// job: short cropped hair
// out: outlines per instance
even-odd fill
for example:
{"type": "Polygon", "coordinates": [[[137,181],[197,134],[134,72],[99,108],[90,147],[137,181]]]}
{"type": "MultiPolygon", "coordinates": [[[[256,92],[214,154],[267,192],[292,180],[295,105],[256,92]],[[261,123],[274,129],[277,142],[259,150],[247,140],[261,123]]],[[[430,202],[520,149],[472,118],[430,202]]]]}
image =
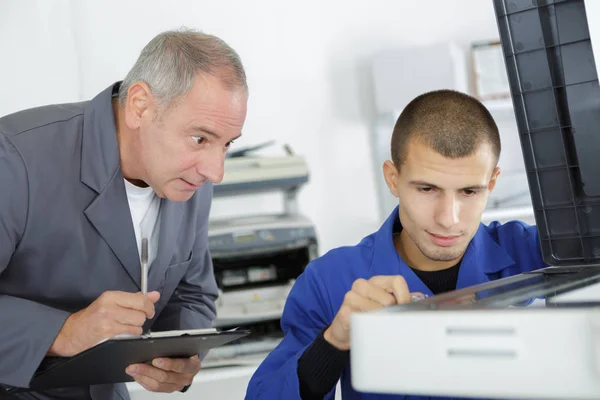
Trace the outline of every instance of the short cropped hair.
{"type": "Polygon", "coordinates": [[[198,73],[206,73],[219,77],[228,89],[241,89],[247,92],[248,88],[245,71],[239,55],[226,43],[218,37],[187,28],[162,32],[155,37],[145,46],[136,62],[123,81],[119,90],[119,104],[123,106],[127,98],[129,88],[136,82],[146,82],[162,109],[166,109],[174,101],[190,91],[198,73]]]}
{"type": "Polygon", "coordinates": [[[500,154],[501,146],[498,128],[492,116],[483,104],[473,97],[463,93],[451,90],[437,90],[420,95],[411,101],[404,109],[400,115],[394,127],[391,142],[391,156],[393,162],[398,169],[406,159],[408,146],[411,140],[422,143],[447,158],[460,158],[470,156],[483,144],[490,144],[497,163],[500,154]]]}

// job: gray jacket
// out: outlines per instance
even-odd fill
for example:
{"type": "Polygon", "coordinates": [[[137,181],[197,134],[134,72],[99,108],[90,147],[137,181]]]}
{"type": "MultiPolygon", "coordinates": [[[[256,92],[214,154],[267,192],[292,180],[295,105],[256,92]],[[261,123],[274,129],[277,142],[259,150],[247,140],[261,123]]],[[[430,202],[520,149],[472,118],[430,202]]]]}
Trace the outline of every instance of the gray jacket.
{"type": "MultiPolygon", "coordinates": [[[[89,102],[47,106],[19,112],[0,119],[0,384],[26,388],[69,314],[83,309],[107,290],[140,292],[140,262],[122,174],[111,99],[118,84],[114,84],[89,102]]],[[[156,259],[150,267],[147,289],[161,292],[154,319],[146,322],[154,331],[210,327],[215,315],[216,284],[207,243],[208,218],[212,196],[212,184],[204,184],[188,202],[179,203],[161,199],[159,245],[156,259]]],[[[35,398],[54,399],[63,398],[122,399],[129,397],[124,384],[56,390],[35,394],[35,398]]],[[[34,398],[31,394],[21,394],[21,398],[34,398]]]]}

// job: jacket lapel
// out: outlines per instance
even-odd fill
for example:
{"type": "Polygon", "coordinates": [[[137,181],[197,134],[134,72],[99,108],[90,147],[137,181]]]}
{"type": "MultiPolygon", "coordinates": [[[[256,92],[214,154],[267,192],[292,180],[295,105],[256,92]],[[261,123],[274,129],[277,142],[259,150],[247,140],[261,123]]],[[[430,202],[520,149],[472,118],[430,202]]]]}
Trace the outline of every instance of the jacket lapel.
{"type": "Polygon", "coordinates": [[[125,190],[123,179],[120,172],[105,188],[88,207],[85,211],[85,215],[94,226],[101,236],[111,249],[137,286],[141,287],[141,269],[139,255],[136,244],[135,235],[132,221],[125,190]]]}
{"type": "Polygon", "coordinates": [[[165,199],[161,199],[159,219],[159,236],[157,256],[151,266],[149,280],[149,288],[159,288],[171,261],[172,256],[175,252],[179,232],[178,229],[180,227],[184,209],[184,203],[178,203],[165,199]]]}
{"type": "Polygon", "coordinates": [[[102,92],[89,102],[84,113],[84,120],[81,155],[81,181],[99,194],[84,212],[87,218],[96,229],[139,288],[140,284],[140,261],[123,178],[120,168],[120,156],[112,104],[112,95],[118,90],[119,84],[115,84],[102,92]]]}

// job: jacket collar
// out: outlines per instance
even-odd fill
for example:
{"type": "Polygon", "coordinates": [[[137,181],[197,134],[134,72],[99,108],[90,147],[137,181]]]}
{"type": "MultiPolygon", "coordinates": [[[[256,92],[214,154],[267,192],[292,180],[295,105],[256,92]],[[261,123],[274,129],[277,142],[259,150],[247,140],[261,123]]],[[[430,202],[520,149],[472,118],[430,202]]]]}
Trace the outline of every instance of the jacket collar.
{"type": "MultiPolygon", "coordinates": [[[[469,244],[460,266],[457,284],[457,289],[491,281],[490,276],[509,266],[514,264],[514,261],[498,243],[492,238],[485,225],[480,224],[479,229],[469,244]]],[[[394,225],[398,226],[400,222],[399,217],[399,207],[396,207],[375,235],[373,260],[371,267],[371,275],[401,275],[406,279],[410,292],[420,292],[431,297],[432,293],[430,290],[401,258],[395,249],[393,241],[394,225]]]]}
{"type": "Polygon", "coordinates": [[[118,91],[121,82],[117,82],[100,93],[87,104],[84,114],[81,159],[81,181],[99,194],[117,174],[122,177],[120,169],[120,156],[114,114],[112,104],[112,98],[113,92],[118,91]]]}
{"type": "Polygon", "coordinates": [[[116,256],[131,278],[135,285],[139,288],[141,279],[140,270],[140,260],[123,177],[120,167],[120,154],[116,131],[115,120],[112,104],[112,94],[118,89],[119,83],[105,89],[87,104],[84,113],[81,158],[81,181],[98,194],[85,210],[84,214],[116,256]]]}

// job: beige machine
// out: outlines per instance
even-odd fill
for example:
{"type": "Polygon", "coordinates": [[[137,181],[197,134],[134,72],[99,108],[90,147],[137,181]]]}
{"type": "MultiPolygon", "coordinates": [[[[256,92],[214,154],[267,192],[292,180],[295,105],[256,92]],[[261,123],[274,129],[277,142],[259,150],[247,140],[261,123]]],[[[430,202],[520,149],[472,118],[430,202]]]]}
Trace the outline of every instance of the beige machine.
{"type": "Polygon", "coordinates": [[[203,363],[203,367],[243,364],[253,365],[261,361],[283,338],[279,322],[287,296],[296,278],[301,274],[308,263],[318,255],[318,247],[315,229],[310,220],[297,212],[296,196],[300,187],[308,181],[308,170],[303,157],[289,155],[284,157],[240,157],[225,160],[225,180],[215,187],[215,197],[230,196],[242,194],[257,194],[274,191],[283,193],[284,213],[261,215],[249,215],[225,219],[211,220],[209,227],[209,244],[220,294],[217,304],[217,318],[214,325],[222,330],[240,327],[251,330],[252,334],[240,341],[211,351],[203,363]]]}

